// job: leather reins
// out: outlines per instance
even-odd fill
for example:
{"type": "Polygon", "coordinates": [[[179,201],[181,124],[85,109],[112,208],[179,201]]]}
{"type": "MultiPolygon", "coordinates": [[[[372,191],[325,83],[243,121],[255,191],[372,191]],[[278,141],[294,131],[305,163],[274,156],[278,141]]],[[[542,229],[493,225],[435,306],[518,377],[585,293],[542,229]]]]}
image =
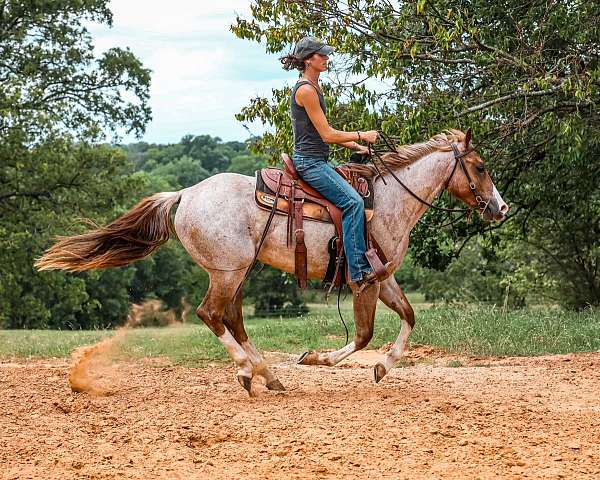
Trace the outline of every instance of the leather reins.
{"type": "MultiPolygon", "coordinates": [[[[465,151],[460,152],[456,144],[452,142],[452,146],[455,162],[453,169],[443,189],[447,190],[459,164],[461,169],[464,173],[468,181],[470,190],[474,197],[480,214],[483,214],[487,209],[491,200],[484,201],[465,166],[463,158],[475,150],[469,147],[465,151]]],[[[439,207],[428,202],[420,197],[409,188],[405,183],[400,180],[392,169],[383,159],[380,151],[373,144],[368,144],[369,155],[383,165],[387,171],[410,195],[421,203],[436,210],[451,213],[463,213],[465,216],[468,212],[472,212],[475,208],[466,208],[460,209],[439,207]]],[[[388,149],[392,152],[398,151],[393,141],[382,132],[378,133],[388,149]]],[[[386,183],[379,169],[373,160],[374,166],[382,180],[386,183]]]]}

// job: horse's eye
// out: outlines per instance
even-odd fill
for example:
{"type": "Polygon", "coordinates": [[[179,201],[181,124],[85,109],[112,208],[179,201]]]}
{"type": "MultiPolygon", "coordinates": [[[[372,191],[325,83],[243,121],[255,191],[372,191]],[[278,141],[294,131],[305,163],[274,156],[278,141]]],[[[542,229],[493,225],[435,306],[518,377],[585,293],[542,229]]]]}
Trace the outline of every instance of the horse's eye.
{"type": "Polygon", "coordinates": [[[477,168],[478,172],[483,173],[485,172],[485,168],[484,165],[477,165],[476,170],[477,168]]]}

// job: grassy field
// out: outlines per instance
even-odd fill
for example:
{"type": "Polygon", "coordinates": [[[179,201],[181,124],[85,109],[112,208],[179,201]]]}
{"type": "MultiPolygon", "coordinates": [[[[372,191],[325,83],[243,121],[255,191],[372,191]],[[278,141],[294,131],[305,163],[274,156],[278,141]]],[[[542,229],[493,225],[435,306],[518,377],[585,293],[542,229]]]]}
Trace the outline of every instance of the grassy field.
{"type": "MultiPolygon", "coordinates": [[[[528,356],[549,353],[562,353],[600,350],[600,311],[588,310],[579,313],[550,309],[512,311],[504,312],[494,307],[433,307],[419,302],[419,298],[412,298],[416,312],[416,327],[410,339],[412,343],[432,345],[452,353],[471,354],[481,356],[495,355],[528,356]]],[[[345,333],[337,315],[336,305],[334,301],[330,306],[320,304],[310,305],[311,313],[304,318],[284,319],[251,318],[246,320],[248,333],[260,350],[300,353],[308,349],[325,349],[340,348],[345,343],[345,333]]],[[[120,343],[120,350],[125,357],[162,357],[174,363],[200,366],[212,362],[226,361],[227,357],[220,343],[204,325],[188,324],[167,328],[142,328],[128,331],[120,343]]],[[[113,335],[115,331],[64,331],[0,330],[0,358],[40,358],[69,356],[76,347],[94,343],[108,336],[113,335]]],[[[384,344],[395,340],[400,328],[400,318],[381,304],[378,308],[374,337],[369,348],[377,348],[384,344]]],[[[353,328],[351,303],[346,300],[342,306],[342,312],[352,334],[353,328]]]]}

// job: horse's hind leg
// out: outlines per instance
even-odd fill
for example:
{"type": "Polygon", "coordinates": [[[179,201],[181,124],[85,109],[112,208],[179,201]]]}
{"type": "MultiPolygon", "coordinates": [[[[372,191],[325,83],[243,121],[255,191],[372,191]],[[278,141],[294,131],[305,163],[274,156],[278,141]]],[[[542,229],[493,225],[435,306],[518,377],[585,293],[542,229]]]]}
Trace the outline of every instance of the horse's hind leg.
{"type": "Polygon", "coordinates": [[[262,376],[266,381],[266,385],[269,390],[284,391],[285,388],[272,372],[268,368],[262,357],[246,333],[243,322],[242,303],[242,290],[241,288],[236,297],[226,308],[223,321],[228,330],[232,333],[235,339],[240,345],[246,353],[252,364],[254,373],[262,376]]]}
{"type": "Polygon", "coordinates": [[[201,304],[195,312],[198,316],[219,339],[223,344],[230,356],[239,368],[237,376],[239,382],[250,394],[253,371],[252,362],[246,352],[233,336],[229,329],[225,327],[224,318],[227,307],[232,301],[237,287],[242,280],[244,272],[213,272],[209,272],[210,280],[210,286],[201,304]]]}
{"type": "Polygon", "coordinates": [[[366,288],[359,296],[353,295],[353,304],[356,332],[353,341],[344,347],[334,352],[305,352],[298,361],[299,364],[308,365],[326,365],[331,366],[335,365],[355,352],[367,346],[372,337],[373,333],[376,304],[379,293],[379,283],[366,288]]]}
{"type": "Polygon", "coordinates": [[[405,295],[392,275],[382,283],[379,298],[390,308],[399,314],[402,320],[402,325],[401,330],[392,348],[386,355],[383,363],[377,363],[374,368],[374,379],[377,384],[391,369],[402,356],[406,347],[408,338],[414,326],[414,312],[405,295]]]}

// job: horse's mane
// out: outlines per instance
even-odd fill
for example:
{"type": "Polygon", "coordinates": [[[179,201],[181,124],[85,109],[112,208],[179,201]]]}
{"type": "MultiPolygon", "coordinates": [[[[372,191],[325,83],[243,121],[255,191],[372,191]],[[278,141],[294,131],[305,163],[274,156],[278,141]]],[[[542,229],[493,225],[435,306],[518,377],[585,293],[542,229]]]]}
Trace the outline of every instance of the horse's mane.
{"type": "MultiPolygon", "coordinates": [[[[436,151],[449,151],[452,149],[451,144],[455,142],[461,142],[465,140],[465,133],[456,129],[449,129],[444,132],[435,135],[427,141],[409,145],[404,145],[397,147],[396,151],[387,152],[381,155],[386,164],[393,169],[401,168],[415,162],[424,156],[436,151]]],[[[372,163],[360,164],[356,163],[347,163],[349,170],[370,179],[379,173],[372,163]]]]}

